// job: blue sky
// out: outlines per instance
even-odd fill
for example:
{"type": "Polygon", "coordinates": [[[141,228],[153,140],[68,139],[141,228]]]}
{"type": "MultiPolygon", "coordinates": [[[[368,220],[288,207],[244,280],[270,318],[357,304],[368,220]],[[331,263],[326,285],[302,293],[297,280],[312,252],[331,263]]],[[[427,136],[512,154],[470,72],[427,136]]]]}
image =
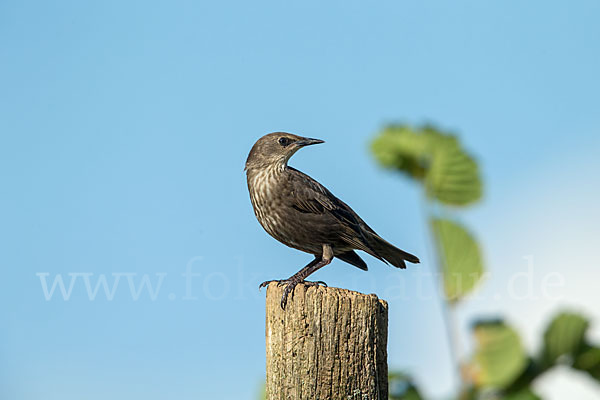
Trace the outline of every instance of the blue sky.
{"type": "MultiPolygon", "coordinates": [[[[393,270],[367,256],[368,274],[337,261],[314,276],[334,286],[375,293],[390,301],[389,367],[410,370],[429,394],[440,399],[454,386],[431,269],[418,188],[397,175],[378,169],[368,151],[368,143],[379,128],[390,122],[420,123],[429,121],[460,134],[465,146],[480,159],[486,183],[485,201],[460,215],[482,241],[490,274],[473,299],[459,310],[465,348],[469,348],[468,324],[475,315],[507,314],[533,348],[544,324],[558,305],[570,305],[598,319],[598,297],[592,278],[599,277],[595,246],[599,232],[598,205],[600,56],[599,4],[595,1],[401,2],[157,2],[3,1],[0,5],[0,162],[0,233],[3,282],[0,294],[0,395],[15,399],[196,398],[253,399],[264,374],[264,294],[255,290],[259,281],[290,276],[311,258],[271,239],[256,223],[247,194],[243,165],[251,145],[264,133],[281,130],[323,139],[328,143],[298,152],[291,164],[317,178],[362,215],[383,237],[422,257],[423,263],[406,271],[393,270]],[[512,276],[527,269],[529,256],[534,257],[536,288],[547,274],[559,271],[565,282],[553,298],[510,299],[505,292],[512,276]],[[60,273],[68,287],[69,273],[79,273],[68,301],[56,293],[46,301],[39,274],[47,273],[48,284],[60,273]],[[120,276],[112,301],[102,291],[90,302],[84,284],[86,275],[93,285],[102,273],[111,285],[120,276]],[[145,273],[154,285],[163,277],[155,300],[144,290],[136,301],[130,293],[129,280],[137,287],[145,273]],[[189,264],[194,275],[189,288],[183,276],[189,264]]],[[[581,377],[570,379],[560,376],[539,386],[540,393],[581,390],[580,398],[598,396],[597,388],[581,377]]]]}

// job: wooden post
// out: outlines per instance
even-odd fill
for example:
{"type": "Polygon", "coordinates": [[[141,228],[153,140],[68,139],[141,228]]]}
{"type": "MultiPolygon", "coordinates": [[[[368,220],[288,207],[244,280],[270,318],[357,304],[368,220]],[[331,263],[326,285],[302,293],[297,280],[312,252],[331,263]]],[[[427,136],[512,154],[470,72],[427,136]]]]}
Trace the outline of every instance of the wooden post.
{"type": "Polygon", "coordinates": [[[387,336],[388,304],[373,294],[367,295],[339,288],[310,287],[300,284],[295,288],[293,299],[290,294],[285,311],[281,309],[280,304],[283,288],[274,283],[268,286],[266,301],[266,358],[267,370],[266,391],[268,400],[301,399],[388,400],[387,351],[387,336]]]}

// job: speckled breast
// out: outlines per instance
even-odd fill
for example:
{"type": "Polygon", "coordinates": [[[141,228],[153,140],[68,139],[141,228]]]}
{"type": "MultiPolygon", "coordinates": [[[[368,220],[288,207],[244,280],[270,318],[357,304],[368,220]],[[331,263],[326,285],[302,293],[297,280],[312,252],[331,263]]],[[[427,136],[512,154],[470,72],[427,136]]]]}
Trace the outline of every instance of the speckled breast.
{"type": "Polygon", "coordinates": [[[272,237],[286,245],[313,254],[319,254],[322,250],[322,245],[318,243],[311,243],[310,232],[307,232],[302,220],[297,217],[295,210],[289,206],[289,197],[293,195],[286,186],[280,170],[276,166],[257,170],[248,171],[247,177],[249,193],[256,217],[261,225],[272,237]]]}

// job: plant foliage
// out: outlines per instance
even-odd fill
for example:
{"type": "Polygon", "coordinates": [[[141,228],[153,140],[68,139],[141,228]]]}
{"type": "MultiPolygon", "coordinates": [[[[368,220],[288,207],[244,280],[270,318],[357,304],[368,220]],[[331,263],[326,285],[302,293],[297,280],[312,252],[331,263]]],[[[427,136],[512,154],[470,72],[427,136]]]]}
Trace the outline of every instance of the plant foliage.
{"type": "MultiPolygon", "coordinates": [[[[481,249],[475,236],[450,216],[455,209],[446,206],[465,206],[473,204],[482,197],[483,186],[477,161],[462,146],[455,135],[443,132],[431,126],[426,126],[414,128],[406,125],[391,125],[382,130],[371,144],[372,153],[381,166],[401,173],[419,184],[425,193],[425,205],[437,256],[438,267],[448,305],[449,321],[458,302],[476,287],[484,273],[484,265],[481,249]]],[[[501,320],[483,321],[474,325],[475,351],[469,362],[461,363],[462,386],[460,400],[537,400],[541,398],[530,388],[534,380],[556,365],[565,365],[584,372],[600,382],[600,347],[585,340],[589,322],[584,316],[570,312],[561,312],[551,321],[544,334],[543,346],[537,356],[532,356],[523,346],[517,331],[501,320]]],[[[419,392],[411,380],[405,374],[390,374],[391,399],[421,399],[419,392]]],[[[457,347],[452,330],[447,328],[451,345],[457,347]]]]}
{"type": "Polygon", "coordinates": [[[443,276],[444,289],[448,300],[455,301],[463,297],[471,291],[477,285],[483,274],[484,270],[481,252],[478,244],[474,237],[461,225],[448,219],[443,219],[435,218],[431,220],[432,229],[439,243],[439,249],[443,266],[442,270],[443,276]]]}
{"type": "Polygon", "coordinates": [[[505,388],[522,373],[527,364],[527,355],[521,343],[518,333],[513,329],[505,324],[501,321],[484,321],[476,324],[474,328],[474,335],[476,342],[476,349],[472,364],[475,385],[479,387],[505,388]]]}
{"type": "Polygon", "coordinates": [[[476,202],[482,197],[482,183],[478,166],[474,158],[462,148],[456,136],[439,131],[431,126],[426,126],[414,129],[404,125],[393,125],[384,129],[372,143],[372,150],[375,157],[382,166],[399,171],[411,178],[421,182],[429,198],[434,199],[446,205],[463,206],[476,202]]]}

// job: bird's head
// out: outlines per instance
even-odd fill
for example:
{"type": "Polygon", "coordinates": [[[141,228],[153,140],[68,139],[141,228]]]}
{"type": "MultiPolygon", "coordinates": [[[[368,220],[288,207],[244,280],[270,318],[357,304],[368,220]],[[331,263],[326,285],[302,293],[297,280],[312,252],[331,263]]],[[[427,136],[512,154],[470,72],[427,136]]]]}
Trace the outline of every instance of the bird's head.
{"type": "Polygon", "coordinates": [[[277,165],[284,167],[292,155],[302,147],[315,144],[323,143],[324,141],[317,139],[307,138],[284,132],[273,132],[262,137],[255,143],[250,152],[246,162],[245,169],[262,168],[277,165]]]}

